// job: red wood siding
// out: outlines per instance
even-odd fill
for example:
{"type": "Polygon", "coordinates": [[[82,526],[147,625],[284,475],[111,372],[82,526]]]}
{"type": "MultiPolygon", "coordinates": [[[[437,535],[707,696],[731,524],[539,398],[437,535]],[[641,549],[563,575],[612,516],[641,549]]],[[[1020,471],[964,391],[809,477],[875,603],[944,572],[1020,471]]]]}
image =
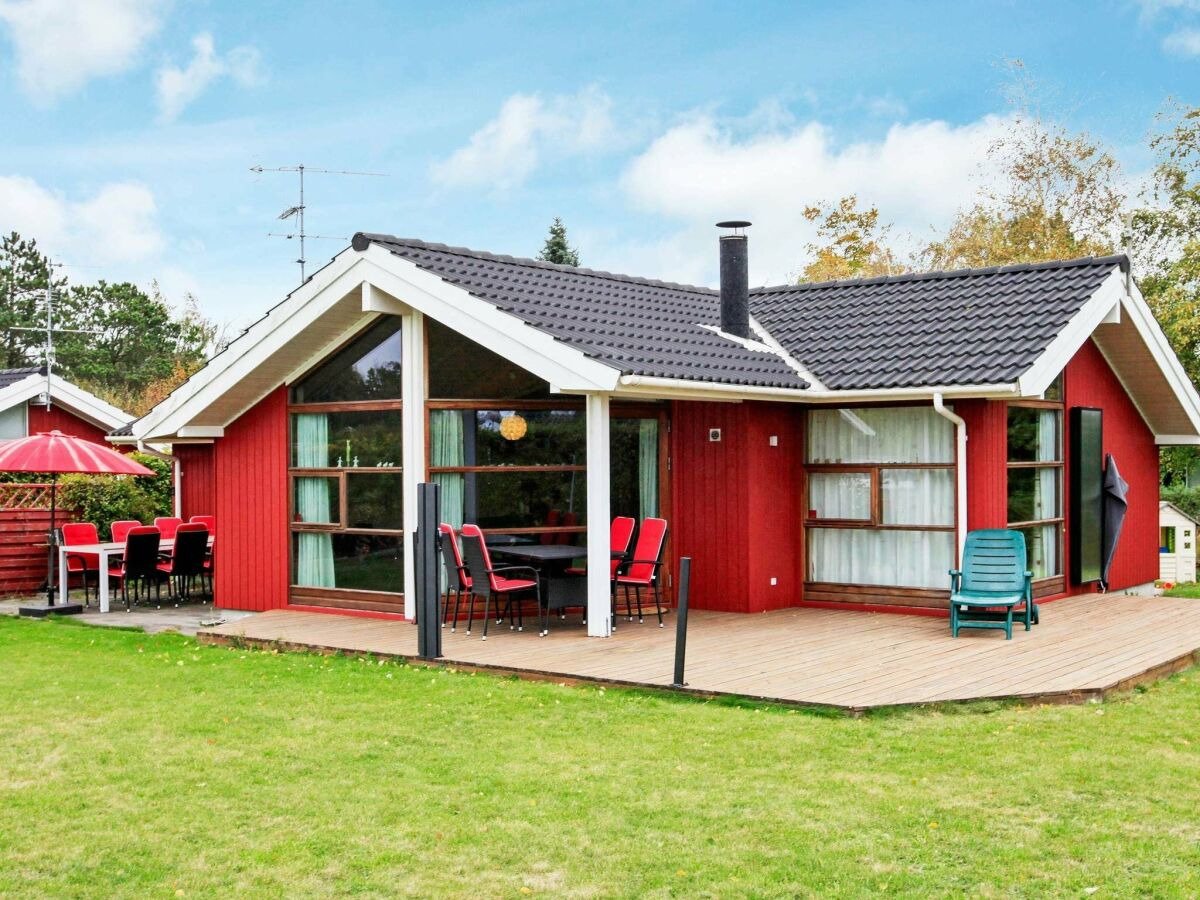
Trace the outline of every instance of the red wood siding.
{"type": "Polygon", "coordinates": [[[693,558],[691,603],[695,608],[747,612],[795,605],[801,598],[803,575],[802,533],[797,513],[802,493],[802,414],[799,408],[788,404],[677,402],[673,405],[671,441],[672,473],[672,556],[693,558]],[[709,430],[721,428],[721,441],[709,441],[709,430]],[[770,435],[779,437],[778,447],[770,447],[770,435]]]}
{"type": "Polygon", "coordinates": [[[78,417],[61,407],[53,406],[48,410],[44,406],[30,405],[28,409],[28,433],[32,435],[57,429],[63,433],[106,445],[105,439],[106,431],[78,417]]]}
{"type": "Polygon", "coordinates": [[[1065,380],[1065,401],[1068,409],[1073,406],[1093,407],[1103,409],[1103,443],[1105,453],[1111,453],[1122,476],[1129,485],[1128,510],[1110,576],[1110,589],[1117,590],[1153,582],[1159,575],[1159,556],[1158,551],[1159,453],[1152,434],[1097,347],[1089,340],[1067,366],[1065,380]]]}
{"type": "Polygon", "coordinates": [[[196,515],[214,515],[216,507],[215,469],[215,452],[213,444],[176,444],[172,449],[172,453],[179,461],[181,476],[179,481],[181,514],[186,519],[196,515]]]}
{"type": "Polygon", "coordinates": [[[214,483],[215,511],[219,524],[219,535],[215,543],[215,593],[218,607],[260,610],[286,607],[289,557],[288,537],[287,440],[286,389],[281,386],[229,425],[214,445],[214,483]]]}
{"type": "Polygon", "coordinates": [[[967,423],[967,517],[969,530],[1007,527],[1007,406],[1005,402],[976,399],[954,402],[954,409],[967,423]]]}

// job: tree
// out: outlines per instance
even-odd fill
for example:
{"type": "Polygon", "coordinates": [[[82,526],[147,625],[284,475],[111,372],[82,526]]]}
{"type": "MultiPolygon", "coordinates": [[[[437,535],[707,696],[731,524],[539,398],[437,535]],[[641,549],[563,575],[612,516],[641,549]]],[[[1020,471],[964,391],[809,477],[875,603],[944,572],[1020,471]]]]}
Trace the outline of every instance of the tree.
{"type": "MultiPolygon", "coordinates": [[[[36,241],[23,239],[14,232],[0,239],[0,368],[15,368],[42,363],[44,333],[17,330],[13,328],[43,328],[45,323],[44,295],[52,270],[48,257],[37,248],[36,241]]],[[[63,277],[53,279],[56,307],[61,307],[66,282],[63,277]]]]}
{"type": "Polygon", "coordinates": [[[154,283],[149,294],[132,284],[99,282],[93,285],[73,286],[69,293],[77,312],[78,327],[98,332],[94,334],[64,334],[58,341],[58,365],[62,374],[131,412],[144,411],[143,395],[151,391],[160,395],[163,383],[179,384],[204,362],[218,329],[200,314],[194,298],[188,296],[181,311],[174,310],[154,283]]]}
{"type": "Polygon", "coordinates": [[[999,187],[984,187],[977,202],[959,213],[943,238],[931,242],[920,255],[925,268],[948,269],[1027,263],[1113,253],[1120,243],[1126,196],[1120,188],[1121,169],[1109,150],[1085,133],[1075,133],[1043,118],[1033,98],[1035,92],[1019,61],[1010,64],[1019,78],[1009,97],[1015,109],[1012,124],[989,148],[988,157],[1000,180],[999,187]]]}
{"type": "MultiPolygon", "coordinates": [[[[1193,384],[1200,385],[1200,107],[1175,107],[1165,115],[1172,124],[1150,141],[1158,159],[1148,205],[1133,212],[1130,225],[1130,239],[1139,268],[1139,286],[1193,384]]],[[[1188,470],[1200,462],[1200,456],[1194,447],[1164,449],[1162,456],[1162,471],[1165,483],[1182,483],[1188,470]]]]}
{"type": "Polygon", "coordinates": [[[799,282],[816,282],[897,274],[908,271],[887,244],[891,225],[880,225],[877,207],[858,210],[856,195],[848,195],[834,204],[822,204],[805,208],[803,215],[810,222],[816,222],[819,241],[806,245],[810,260],[802,271],[799,282]]]}
{"type": "Polygon", "coordinates": [[[566,227],[560,217],[555,217],[549,229],[549,234],[537,259],[547,262],[572,266],[580,266],[578,249],[569,246],[566,227]]]}

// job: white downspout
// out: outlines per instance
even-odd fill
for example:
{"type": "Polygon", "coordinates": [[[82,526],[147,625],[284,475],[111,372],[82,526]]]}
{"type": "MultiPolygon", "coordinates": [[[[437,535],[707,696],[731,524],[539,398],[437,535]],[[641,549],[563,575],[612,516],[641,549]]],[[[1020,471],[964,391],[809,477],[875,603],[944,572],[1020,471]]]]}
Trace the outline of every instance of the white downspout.
{"type": "Polygon", "coordinates": [[[967,529],[967,460],[966,456],[967,434],[967,425],[965,420],[945,406],[942,392],[933,393],[932,401],[935,412],[955,424],[957,448],[956,457],[957,463],[956,467],[957,485],[956,489],[957,521],[956,535],[957,539],[957,565],[961,566],[964,554],[967,529]]]}
{"type": "Polygon", "coordinates": [[[182,469],[180,460],[175,456],[161,452],[147,445],[143,440],[139,439],[136,443],[138,451],[159,459],[172,463],[173,477],[173,515],[177,518],[181,518],[181,487],[182,469]]]}

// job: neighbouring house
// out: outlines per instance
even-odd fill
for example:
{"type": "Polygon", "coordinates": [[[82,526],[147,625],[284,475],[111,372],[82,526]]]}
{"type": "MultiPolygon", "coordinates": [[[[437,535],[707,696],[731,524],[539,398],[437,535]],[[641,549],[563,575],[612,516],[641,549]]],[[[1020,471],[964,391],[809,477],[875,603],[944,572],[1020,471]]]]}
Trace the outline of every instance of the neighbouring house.
{"type": "MultiPolygon", "coordinates": [[[[0,369],[0,440],[7,440],[53,430],[101,443],[108,433],[128,422],[132,416],[55,374],[48,375],[43,367],[0,369]]],[[[46,573],[46,536],[50,522],[48,487],[40,483],[0,483],[0,594],[26,593],[35,589],[44,581],[46,573]]]]}
{"type": "Polygon", "coordinates": [[[1159,580],[1167,583],[1192,582],[1196,581],[1196,530],[1199,522],[1169,502],[1163,501],[1159,503],[1160,558],[1159,580]]]}
{"type": "Polygon", "coordinates": [[[670,572],[681,555],[693,558],[691,603],[697,608],[745,612],[803,605],[938,612],[948,606],[948,578],[968,529],[1011,527],[1024,532],[1039,598],[1095,590],[1098,574],[1102,454],[1111,454],[1128,486],[1128,513],[1109,577],[1110,590],[1140,590],[1158,578],[1158,446],[1200,443],[1200,401],[1141,296],[1124,256],[748,290],[747,237],[737,230],[720,238],[721,291],[557,265],[378,234],[363,234],[116,440],[170,442],[181,465],[181,514],[214,514],[221,520],[215,560],[217,605],[252,610],[297,606],[414,614],[410,535],[416,526],[416,484],[429,479],[442,485],[443,520],[588,544],[588,633],[609,634],[608,527],[612,515],[661,516],[670,521],[670,572]]]}

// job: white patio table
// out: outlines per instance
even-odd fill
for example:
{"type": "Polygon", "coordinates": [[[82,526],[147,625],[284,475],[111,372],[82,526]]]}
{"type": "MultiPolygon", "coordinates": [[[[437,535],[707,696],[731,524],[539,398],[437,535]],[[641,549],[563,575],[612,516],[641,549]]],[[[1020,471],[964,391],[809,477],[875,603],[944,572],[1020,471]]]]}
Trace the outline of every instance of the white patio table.
{"type": "MultiPolygon", "coordinates": [[[[93,553],[98,555],[99,579],[99,611],[106,614],[110,609],[109,578],[109,556],[121,556],[125,550],[125,542],[104,542],[102,543],[59,546],[58,574],[60,603],[67,603],[67,555],[93,553]]],[[[169,551],[174,548],[175,539],[160,539],[159,551],[169,551]]],[[[209,535],[208,544],[210,549],[213,544],[213,536],[209,535]]]]}

